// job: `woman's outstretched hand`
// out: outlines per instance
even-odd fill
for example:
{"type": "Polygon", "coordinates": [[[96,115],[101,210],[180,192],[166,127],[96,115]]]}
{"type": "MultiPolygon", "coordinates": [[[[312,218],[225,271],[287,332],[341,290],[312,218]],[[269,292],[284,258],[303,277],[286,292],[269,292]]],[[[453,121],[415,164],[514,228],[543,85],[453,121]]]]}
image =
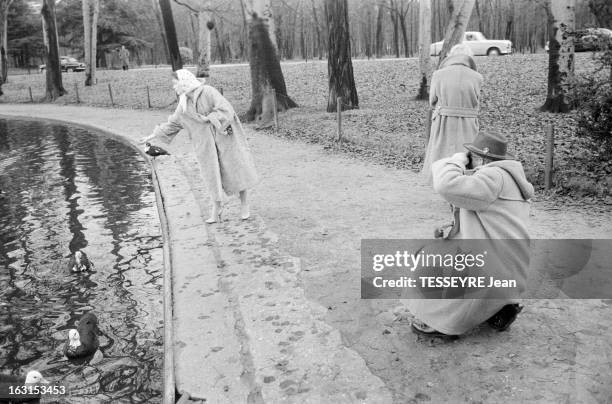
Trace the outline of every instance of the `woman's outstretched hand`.
{"type": "Polygon", "coordinates": [[[153,135],[148,135],[150,136],[146,136],[139,139],[138,144],[144,144],[149,141],[155,136],[153,135]]]}

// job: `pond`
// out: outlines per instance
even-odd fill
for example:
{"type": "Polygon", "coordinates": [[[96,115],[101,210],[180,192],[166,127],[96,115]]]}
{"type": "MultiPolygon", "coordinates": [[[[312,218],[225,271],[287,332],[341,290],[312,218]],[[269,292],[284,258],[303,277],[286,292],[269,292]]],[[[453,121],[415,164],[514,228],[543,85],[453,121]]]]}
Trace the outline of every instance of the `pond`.
{"type": "Polygon", "coordinates": [[[0,372],[22,374],[29,370],[38,370],[50,381],[64,385],[71,393],[62,402],[160,402],[162,397],[163,325],[162,280],[163,273],[162,240],[150,172],[145,160],[136,151],[113,139],[75,127],[37,121],[0,119],[0,372]],[[91,362],[77,363],[67,360],[63,353],[69,330],[82,315],[90,310],[97,314],[100,331],[100,351],[91,362]],[[68,269],[68,256],[78,249],[84,250],[96,267],[92,272],[74,273],[68,269]]]}

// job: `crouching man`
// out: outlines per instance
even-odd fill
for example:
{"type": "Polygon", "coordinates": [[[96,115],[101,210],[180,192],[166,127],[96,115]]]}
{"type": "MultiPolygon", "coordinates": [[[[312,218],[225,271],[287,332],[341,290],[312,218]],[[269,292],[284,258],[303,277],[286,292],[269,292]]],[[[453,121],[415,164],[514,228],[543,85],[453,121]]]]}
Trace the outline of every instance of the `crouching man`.
{"type": "MultiPolygon", "coordinates": [[[[472,143],[463,144],[469,152],[455,154],[451,157],[433,162],[432,169],[434,190],[455,207],[455,222],[449,238],[456,239],[521,240],[517,243],[501,244],[500,252],[504,256],[503,263],[498,270],[505,276],[525,283],[529,264],[529,235],[527,225],[531,200],[535,189],[527,180],[522,166],[507,150],[507,139],[497,132],[485,132],[479,134],[472,143]]],[[[492,327],[500,331],[506,330],[515,319],[522,308],[514,298],[502,298],[493,290],[487,290],[477,299],[428,299],[407,301],[409,308],[416,319],[412,324],[413,332],[433,336],[456,336],[465,333],[485,321],[492,327]]]]}

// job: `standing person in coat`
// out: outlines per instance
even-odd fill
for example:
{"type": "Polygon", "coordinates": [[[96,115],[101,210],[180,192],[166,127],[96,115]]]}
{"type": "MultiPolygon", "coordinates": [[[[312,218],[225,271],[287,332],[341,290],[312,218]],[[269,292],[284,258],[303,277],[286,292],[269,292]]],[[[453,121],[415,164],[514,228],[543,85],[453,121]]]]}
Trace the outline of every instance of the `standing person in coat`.
{"type": "Polygon", "coordinates": [[[431,164],[436,160],[450,156],[455,153],[463,150],[463,144],[474,140],[479,130],[478,118],[480,93],[483,77],[477,72],[471,49],[467,45],[459,44],[453,47],[439,69],[432,74],[430,93],[430,105],[434,109],[432,115],[431,129],[422,171],[426,181],[431,184],[432,179],[431,170],[431,164]]]}
{"type": "Polygon", "coordinates": [[[244,220],[248,219],[250,214],[246,191],[257,183],[258,178],[241,124],[229,102],[213,87],[206,85],[187,70],[181,69],[173,72],[173,87],[179,97],[178,106],[167,122],[157,126],[151,135],[141,139],[141,144],[157,137],[169,144],[181,129],[185,129],[193,146],[209,193],[213,202],[210,217],[206,222],[213,223],[221,220],[223,195],[239,194],[241,203],[240,217],[244,220]]]}
{"type": "Polygon", "coordinates": [[[124,45],[122,45],[121,48],[118,53],[122,66],[123,71],[124,70],[128,70],[129,64],[129,60],[130,52],[126,49],[124,45]]]}
{"type": "MultiPolygon", "coordinates": [[[[470,153],[457,153],[450,157],[436,161],[432,166],[434,190],[458,210],[458,218],[451,239],[464,239],[508,240],[489,244],[499,247],[494,258],[500,258],[499,265],[494,268],[506,279],[515,279],[520,289],[525,287],[529,265],[529,235],[527,225],[531,199],[534,194],[534,188],[527,180],[521,163],[515,160],[513,156],[507,153],[507,142],[504,136],[496,132],[479,133],[473,143],[464,144],[470,153]],[[471,158],[470,169],[466,167],[471,158]]],[[[522,308],[513,297],[503,298],[499,290],[485,289],[478,299],[465,299],[409,300],[408,307],[417,320],[412,325],[414,332],[432,336],[459,335],[486,321],[495,329],[502,331],[508,328],[522,308]]]]}

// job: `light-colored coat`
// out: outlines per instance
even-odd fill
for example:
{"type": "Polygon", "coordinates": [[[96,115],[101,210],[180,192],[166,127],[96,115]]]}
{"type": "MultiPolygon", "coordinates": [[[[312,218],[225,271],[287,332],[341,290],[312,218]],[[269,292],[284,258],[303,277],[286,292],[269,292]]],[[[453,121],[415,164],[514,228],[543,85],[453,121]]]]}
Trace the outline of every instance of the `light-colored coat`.
{"type": "Polygon", "coordinates": [[[153,135],[167,143],[171,142],[181,129],[185,129],[194,147],[195,154],[212,200],[222,202],[224,194],[231,195],[252,187],[258,182],[258,177],[242,126],[231,105],[216,89],[207,85],[203,85],[194,90],[193,97],[188,97],[184,113],[180,105],[164,124],[159,125],[153,130],[153,135]],[[227,134],[228,126],[232,128],[233,134],[227,134]]]}
{"type": "MultiPolygon", "coordinates": [[[[507,279],[515,279],[519,287],[525,287],[529,265],[529,235],[527,227],[530,205],[529,199],[533,196],[534,188],[527,180],[520,162],[512,160],[503,160],[490,163],[477,169],[470,175],[465,173],[465,166],[459,161],[447,158],[435,162],[432,167],[434,188],[444,199],[460,209],[460,229],[454,238],[463,239],[513,239],[522,241],[511,243],[512,249],[508,248],[508,244],[494,244],[506,248],[495,252],[496,256],[503,255],[505,265],[501,265],[497,270],[507,279]]],[[[450,300],[446,299],[432,300],[410,300],[408,304],[410,311],[420,320],[439,331],[447,334],[458,335],[466,332],[485,321],[507,304],[515,302],[514,299],[484,299],[492,296],[499,297],[489,289],[478,299],[450,300]]]]}
{"type": "Polygon", "coordinates": [[[464,55],[451,56],[443,63],[443,67],[433,73],[430,90],[430,104],[434,109],[432,117],[430,136],[426,151],[422,173],[429,184],[432,180],[431,164],[437,160],[447,157],[464,150],[463,144],[472,142],[477,135],[479,130],[478,118],[479,102],[480,94],[483,78],[479,73],[471,68],[474,60],[464,55]]]}

